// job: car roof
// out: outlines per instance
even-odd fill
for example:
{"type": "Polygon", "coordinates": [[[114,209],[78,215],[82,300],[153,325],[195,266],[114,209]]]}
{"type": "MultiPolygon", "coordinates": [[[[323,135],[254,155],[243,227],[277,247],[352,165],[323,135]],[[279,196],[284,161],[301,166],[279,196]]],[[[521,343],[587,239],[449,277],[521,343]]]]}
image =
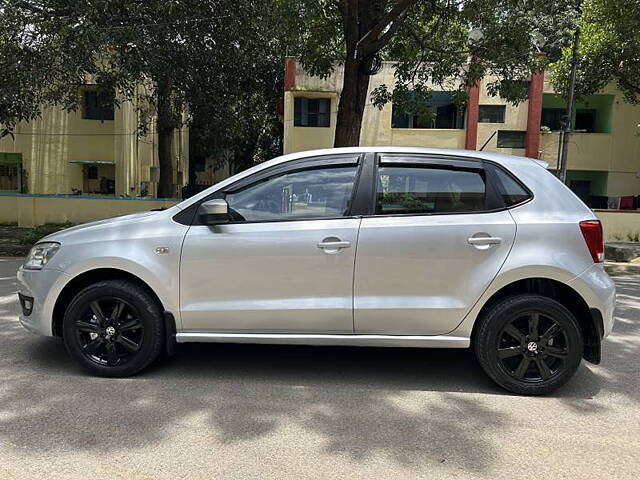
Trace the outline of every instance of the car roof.
{"type": "Polygon", "coordinates": [[[292,153],[275,158],[273,161],[279,161],[284,162],[314,156],[330,155],[335,154],[366,153],[372,152],[379,153],[408,153],[469,158],[474,159],[490,160],[506,166],[520,164],[523,162],[529,163],[533,161],[546,168],[549,164],[543,161],[527,157],[523,157],[492,152],[488,152],[473,150],[420,147],[406,146],[360,146],[358,147],[346,147],[310,150],[292,153]]]}

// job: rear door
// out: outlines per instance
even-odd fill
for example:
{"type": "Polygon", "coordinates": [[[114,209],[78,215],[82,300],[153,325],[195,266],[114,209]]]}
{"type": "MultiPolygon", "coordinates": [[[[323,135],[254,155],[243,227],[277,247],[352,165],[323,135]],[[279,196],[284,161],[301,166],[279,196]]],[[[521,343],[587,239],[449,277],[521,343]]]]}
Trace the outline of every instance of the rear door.
{"type": "Polygon", "coordinates": [[[514,241],[516,226],[509,212],[505,208],[493,181],[494,175],[481,161],[431,158],[425,155],[379,155],[375,175],[374,214],[363,218],[360,226],[354,281],[354,329],[357,334],[434,335],[449,333],[457,326],[495,277],[506,258],[514,241]]]}

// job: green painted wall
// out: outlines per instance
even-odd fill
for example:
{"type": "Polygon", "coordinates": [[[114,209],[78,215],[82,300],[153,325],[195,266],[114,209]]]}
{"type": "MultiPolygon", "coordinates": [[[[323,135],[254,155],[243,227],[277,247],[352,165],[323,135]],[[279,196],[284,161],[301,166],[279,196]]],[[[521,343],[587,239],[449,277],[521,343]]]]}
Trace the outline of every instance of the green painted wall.
{"type": "Polygon", "coordinates": [[[604,171],[582,170],[569,170],[567,173],[567,185],[570,185],[571,180],[586,180],[591,182],[590,189],[590,194],[596,196],[603,196],[607,195],[607,188],[608,172],[604,171]]]}
{"type": "Polygon", "coordinates": [[[11,164],[22,163],[22,154],[20,153],[10,153],[0,152],[0,164],[11,164]]]}
{"type": "MultiPolygon", "coordinates": [[[[613,112],[614,95],[597,94],[585,97],[581,99],[577,100],[572,117],[572,127],[575,123],[575,115],[577,109],[596,109],[595,131],[599,133],[611,133],[613,128],[612,122],[613,112]]],[[[562,96],[555,94],[543,94],[543,108],[566,108],[566,101],[562,96]]]]}

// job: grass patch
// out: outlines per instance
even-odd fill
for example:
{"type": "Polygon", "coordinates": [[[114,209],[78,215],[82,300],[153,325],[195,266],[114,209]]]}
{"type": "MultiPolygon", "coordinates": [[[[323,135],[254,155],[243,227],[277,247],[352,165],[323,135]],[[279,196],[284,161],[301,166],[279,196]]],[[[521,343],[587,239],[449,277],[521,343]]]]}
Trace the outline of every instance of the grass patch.
{"type": "Polygon", "coordinates": [[[50,223],[34,227],[19,235],[18,238],[18,243],[25,245],[32,245],[42,238],[48,235],[75,225],[68,222],[66,223],[50,223]]]}

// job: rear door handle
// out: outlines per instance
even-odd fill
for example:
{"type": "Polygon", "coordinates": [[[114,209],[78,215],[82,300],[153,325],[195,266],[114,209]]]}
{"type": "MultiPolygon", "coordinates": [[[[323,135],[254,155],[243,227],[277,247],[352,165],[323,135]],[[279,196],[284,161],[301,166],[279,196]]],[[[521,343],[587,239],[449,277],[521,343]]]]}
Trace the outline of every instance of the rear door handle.
{"type": "Polygon", "coordinates": [[[471,245],[496,245],[502,243],[502,238],[498,237],[470,237],[467,242],[471,245]]]}

